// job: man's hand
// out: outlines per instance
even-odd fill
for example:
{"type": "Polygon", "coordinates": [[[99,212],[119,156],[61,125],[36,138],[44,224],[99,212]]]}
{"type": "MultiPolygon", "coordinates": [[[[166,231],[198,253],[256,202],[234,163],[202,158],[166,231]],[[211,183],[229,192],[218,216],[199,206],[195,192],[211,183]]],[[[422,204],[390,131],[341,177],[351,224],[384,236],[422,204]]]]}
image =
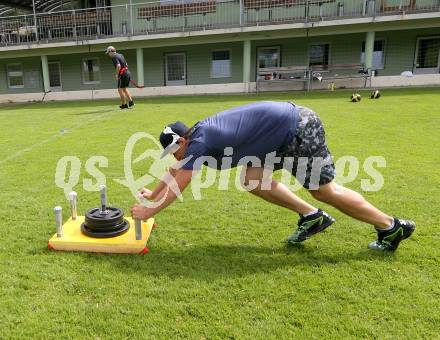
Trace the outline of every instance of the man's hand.
{"type": "Polygon", "coordinates": [[[119,75],[115,75],[115,78],[118,82],[119,78],[119,75]]]}
{"type": "Polygon", "coordinates": [[[139,192],[139,196],[149,200],[153,199],[152,198],[152,194],[154,193],[150,190],[146,188],[142,188],[139,192]]]}
{"type": "Polygon", "coordinates": [[[137,204],[130,208],[132,219],[146,220],[153,216],[151,209],[139,204],[137,204]]]}

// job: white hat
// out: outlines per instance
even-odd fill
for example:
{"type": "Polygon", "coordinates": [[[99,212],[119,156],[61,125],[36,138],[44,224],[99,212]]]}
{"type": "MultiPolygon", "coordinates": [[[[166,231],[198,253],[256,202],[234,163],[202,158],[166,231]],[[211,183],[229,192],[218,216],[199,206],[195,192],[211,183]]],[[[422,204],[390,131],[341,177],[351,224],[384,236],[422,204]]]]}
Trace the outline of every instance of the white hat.
{"type": "Polygon", "coordinates": [[[166,155],[171,154],[172,154],[177,151],[180,147],[178,143],[178,140],[181,136],[172,129],[171,127],[167,126],[161,134],[160,139],[160,140],[164,147],[164,149],[160,157],[161,159],[165,157],[166,155]],[[164,140],[167,139],[167,141],[164,140]]]}
{"type": "Polygon", "coordinates": [[[105,54],[109,54],[111,52],[116,52],[116,49],[112,46],[108,46],[106,50],[105,54]]]}

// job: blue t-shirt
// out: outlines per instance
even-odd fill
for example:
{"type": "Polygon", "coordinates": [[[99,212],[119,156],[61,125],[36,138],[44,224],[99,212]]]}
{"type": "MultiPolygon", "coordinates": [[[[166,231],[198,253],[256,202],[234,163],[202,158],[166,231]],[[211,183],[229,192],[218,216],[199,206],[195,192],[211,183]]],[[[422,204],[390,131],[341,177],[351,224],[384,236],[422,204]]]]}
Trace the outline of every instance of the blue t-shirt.
{"type": "Polygon", "coordinates": [[[255,102],[254,103],[233,108],[219,113],[203,120],[196,124],[185,154],[185,158],[192,156],[181,168],[186,169],[200,169],[202,163],[210,167],[221,169],[236,167],[244,156],[253,156],[260,160],[263,167],[267,154],[280,151],[291,142],[296,134],[299,117],[296,107],[292,103],[286,102],[255,102]],[[204,162],[197,161],[197,158],[209,156],[216,159],[204,162]],[[231,157],[226,162],[222,161],[222,157],[231,157]]]}

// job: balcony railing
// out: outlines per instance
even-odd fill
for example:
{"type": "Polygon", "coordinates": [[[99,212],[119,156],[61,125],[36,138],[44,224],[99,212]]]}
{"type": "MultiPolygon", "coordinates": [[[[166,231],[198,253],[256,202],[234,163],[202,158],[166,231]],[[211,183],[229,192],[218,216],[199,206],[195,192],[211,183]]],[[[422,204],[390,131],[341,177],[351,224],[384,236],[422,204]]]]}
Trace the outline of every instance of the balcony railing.
{"type": "Polygon", "coordinates": [[[98,8],[26,15],[0,18],[0,46],[98,39],[109,37],[143,35],[174,32],[206,30],[220,28],[253,26],[324,21],[351,18],[373,17],[400,14],[440,12],[440,0],[216,0],[166,0],[98,8]]]}

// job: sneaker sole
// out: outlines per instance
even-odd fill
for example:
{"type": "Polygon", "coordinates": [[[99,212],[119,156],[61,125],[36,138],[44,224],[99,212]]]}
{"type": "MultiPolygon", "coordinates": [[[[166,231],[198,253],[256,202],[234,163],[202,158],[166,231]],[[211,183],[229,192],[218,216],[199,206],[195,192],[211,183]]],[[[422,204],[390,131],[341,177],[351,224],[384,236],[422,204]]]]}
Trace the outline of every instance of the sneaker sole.
{"type": "Polygon", "coordinates": [[[304,239],[296,241],[291,240],[287,240],[287,242],[293,244],[297,244],[303,242],[308,239],[314,235],[323,231],[330,226],[335,222],[335,219],[332,218],[331,220],[326,223],[324,223],[317,229],[312,233],[308,234],[304,239]]]}

